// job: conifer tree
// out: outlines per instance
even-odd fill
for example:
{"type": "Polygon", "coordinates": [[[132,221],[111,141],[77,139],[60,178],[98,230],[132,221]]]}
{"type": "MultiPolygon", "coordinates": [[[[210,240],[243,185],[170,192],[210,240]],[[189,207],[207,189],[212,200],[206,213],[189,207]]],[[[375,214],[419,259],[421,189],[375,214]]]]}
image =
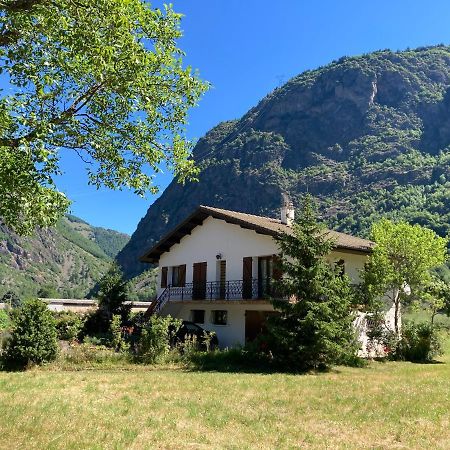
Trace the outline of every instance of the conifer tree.
{"type": "Polygon", "coordinates": [[[276,362],[293,370],[325,370],[333,364],[340,363],[356,358],[355,332],[352,326],[352,309],[353,291],[348,277],[343,273],[341,268],[326,260],[335,244],[326,231],[316,220],[315,206],[309,194],[304,199],[302,207],[292,227],[292,233],[280,235],[278,242],[281,253],[279,259],[279,267],[284,276],[277,282],[276,290],[284,299],[272,299],[275,309],[279,311],[279,315],[274,315],[269,322],[269,346],[276,362]]]}
{"type": "Polygon", "coordinates": [[[128,282],[123,278],[123,273],[118,265],[114,262],[108,271],[99,282],[98,290],[95,296],[98,301],[98,309],[94,312],[90,314],[84,324],[83,335],[92,335],[108,333],[110,330],[110,324],[114,315],[120,316],[122,325],[129,319],[132,305],[123,303],[127,300],[128,292],[128,282]]]}
{"type": "Polygon", "coordinates": [[[129,313],[129,308],[123,303],[127,300],[128,292],[128,283],[124,278],[123,273],[119,266],[114,262],[107,273],[103,277],[100,281],[99,286],[99,291],[97,295],[99,305],[99,309],[105,311],[108,317],[108,322],[112,319],[113,315],[119,314],[124,321],[126,319],[129,313]]]}

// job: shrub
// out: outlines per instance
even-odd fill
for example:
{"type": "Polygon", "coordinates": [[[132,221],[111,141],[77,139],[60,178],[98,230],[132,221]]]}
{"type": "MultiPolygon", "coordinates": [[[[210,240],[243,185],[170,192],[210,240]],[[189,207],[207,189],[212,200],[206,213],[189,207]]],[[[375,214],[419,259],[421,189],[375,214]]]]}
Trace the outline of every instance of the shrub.
{"type": "Polygon", "coordinates": [[[438,329],[434,326],[428,323],[419,323],[411,322],[403,325],[402,330],[402,335],[397,347],[394,357],[408,361],[415,362],[426,362],[431,361],[437,356],[442,355],[442,344],[438,329]]]}
{"type": "Polygon", "coordinates": [[[8,339],[9,335],[8,331],[11,325],[11,321],[8,312],[4,310],[0,310],[0,356],[3,351],[4,348],[7,344],[8,339]]]}
{"type": "Polygon", "coordinates": [[[79,314],[73,312],[67,311],[60,312],[54,313],[55,320],[56,322],[57,336],[59,340],[64,340],[73,341],[78,339],[79,337],[85,321],[84,317],[79,314]]]}
{"type": "Polygon", "coordinates": [[[82,331],[81,333],[82,337],[108,333],[109,329],[109,325],[111,318],[107,311],[102,308],[97,309],[89,312],[86,316],[82,331]]]}
{"type": "Polygon", "coordinates": [[[24,302],[23,306],[16,310],[13,315],[13,325],[11,337],[7,345],[5,361],[8,366],[24,367],[30,364],[38,364],[51,361],[55,359],[58,353],[57,334],[55,323],[52,313],[48,309],[46,304],[40,300],[36,299],[32,299],[24,302]]]}
{"type": "Polygon", "coordinates": [[[4,294],[2,298],[2,302],[9,306],[11,308],[17,308],[21,306],[22,301],[14,291],[9,291],[4,294]]]}
{"type": "Polygon", "coordinates": [[[10,325],[10,319],[9,315],[6,310],[1,309],[0,312],[0,333],[8,329],[10,325]]]}
{"type": "Polygon", "coordinates": [[[113,315],[110,325],[111,341],[111,346],[114,350],[120,352],[129,350],[129,344],[125,340],[122,333],[121,322],[121,316],[117,315],[113,315]]]}
{"type": "Polygon", "coordinates": [[[205,371],[236,372],[243,372],[241,371],[264,373],[272,372],[280,368],[265,354],[258,350],[257,346],[251,345],[244,348],[234,348],[222,350],[217,349],[210,351],[200,351],[192,352],[187,355],[183,355],[182,360],[190,369],[205,371]]]}
{"type": "Polygon", "coordinates": [[[170,316],[164,317],[156,316],[152,316],[148,322],[143,326],[137,347],[137,357],[141,362],[148,363],[155,363],[162,362],[169,354],[173,337],[176,333],[181,325],[181,321],[173,318],[170,316]]]}
{"type": "Polygon", "coordinates": [[[102,346],[106,347],[106,343],[108,342],[108,338],[104,335],[98,336],[100,335],[97,335],[93,336],[85,336],[83,340],[83,344],[89,345],[92,346],[102,346]]]}
{"type": "Polygon", "coordinates": [[[107,364],[111,364],[127,362],[127,355],[123,353],[118,353],[113,350],[102,345],[93,345],[90,343],[85,343],[81,344],[73,344],[64,352],[58,360],[57,364],[62,367],[67,366],[103,366],[107,364]]]}

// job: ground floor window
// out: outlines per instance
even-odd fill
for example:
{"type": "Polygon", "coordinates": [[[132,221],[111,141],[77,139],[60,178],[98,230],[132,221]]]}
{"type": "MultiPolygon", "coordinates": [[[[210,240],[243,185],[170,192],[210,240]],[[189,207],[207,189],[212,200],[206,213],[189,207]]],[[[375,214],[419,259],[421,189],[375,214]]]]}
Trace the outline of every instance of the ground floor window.
{"type": "Polygon", "coordinates": [[[226,325],[227,323],[227,311],[225,310],[213,310],[212,313],[212,323],[216,325],[226,325]]]}
{"type": "Polygon", "coordinates": [[[195,309],[197,310],[191,310],[191,321],[195,323],[202,324],[204,324],[205,314],[205,310],[201,310],[195,309]]]}

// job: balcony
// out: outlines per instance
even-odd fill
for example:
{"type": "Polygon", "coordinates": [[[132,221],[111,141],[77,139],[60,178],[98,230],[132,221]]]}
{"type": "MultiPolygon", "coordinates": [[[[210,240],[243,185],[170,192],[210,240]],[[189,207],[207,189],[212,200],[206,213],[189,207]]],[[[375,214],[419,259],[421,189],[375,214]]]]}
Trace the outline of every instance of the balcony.
{"type": "Polygon", "coordinates": [[[174,302],[193,301],[198,300],[202,301],[206,300],[213,301],[222,300],[226,301],[249,300],[259,300],[266,299],[274,295],[273,283],[272,279],[267,278],[263,279],[252,279],[245,280],[223,281],[186,283],[183,287],[168,286],[152,304],[148,311],[150,314],[157,313],[162,309],[167,302],[174,302]]]}
{"type": "Polygon", "coordinates": [[[271,279],[250,279],[248,280],[218,281],[208,282],[186,283],[183,287],[168,286],[164,292],[168,301],[212,300],[251,300],[268,298],[271,294],[271,279]]]}

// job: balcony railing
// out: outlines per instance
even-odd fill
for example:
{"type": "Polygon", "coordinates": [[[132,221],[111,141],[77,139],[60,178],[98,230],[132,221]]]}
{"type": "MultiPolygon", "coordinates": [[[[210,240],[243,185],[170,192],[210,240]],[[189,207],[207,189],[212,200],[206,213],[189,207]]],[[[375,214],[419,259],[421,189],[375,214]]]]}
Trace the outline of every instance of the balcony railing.
{"type": "Polygon", "coordinates": [[[169,286],[167,289],[166,295],[168,301],[203,300],[239,300],[262,299],[270,297],[272,290],[272,283],[270,279],[250,279],[248,280],[216,281],[210,282],[202,282],[186,283],[183,287],[169,286]]]}

